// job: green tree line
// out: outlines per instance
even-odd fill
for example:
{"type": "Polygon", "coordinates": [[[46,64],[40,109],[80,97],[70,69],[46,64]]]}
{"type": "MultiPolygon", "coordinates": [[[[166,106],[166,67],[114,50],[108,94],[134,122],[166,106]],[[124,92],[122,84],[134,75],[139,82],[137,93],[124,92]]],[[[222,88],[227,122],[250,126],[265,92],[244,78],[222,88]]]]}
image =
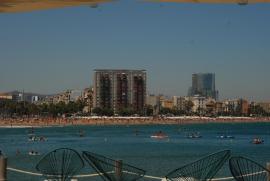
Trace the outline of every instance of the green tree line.
{"type": "MultiPolygon", "coordinates": [[[[38,116],[55,117],[65,115],[69,116],[69,115],[77,113],[82,113],[84,108],[86,104],[80,100],[76,102],[70,102],[68,103],[60,102],[56,104],[42,104],[38,105],[26,102],[17,102],[9,100],[0,100],[0,116],[5,117],[16,117],[27,116],[29,117],[34,116],[38,116]]],[[[159,108],[159,110],[155,107],[148,105],[142,110],[140,112],[136,111],[131,107],[123,108],[119,110],[114,114],[114,110],[107,108],[95,108],[91,111],[93,115],[102,116],[114,116],[112,115],[123,116],[132,116],[136,115],[141,116],[153,116],[157,114],[162,115],[178,116],[185,115],[195,115],[197,114],[192,112],[193,103],[189,102],[188,101],[183,110],[180,110],[175,107],[171,109],[167,108],[159,108]]],[[[206,111],[204,114],[212,116],[270,116],[270,113],[267,113],[263,108],[258,105],[250,107],[247,115],[243,115],[240,109],[219,112],[217,113],[210,113],[206,111]]]]}
{"type": "Polygon", "coordinates": [[[32,103],[26,102],[17,102],[9,100],[1,100],[0,103],[0,115],[3,116],[9,117],[18,116],[16,117],[25,116],[53,116],[51,117],[61,116],[64,114],[72,114],[77,113],[82,111],[85,105],[85,103],[81,101],[65,103],[64,102],[60,102],[56,104],[45,104],[37,105],[32,103]]]}

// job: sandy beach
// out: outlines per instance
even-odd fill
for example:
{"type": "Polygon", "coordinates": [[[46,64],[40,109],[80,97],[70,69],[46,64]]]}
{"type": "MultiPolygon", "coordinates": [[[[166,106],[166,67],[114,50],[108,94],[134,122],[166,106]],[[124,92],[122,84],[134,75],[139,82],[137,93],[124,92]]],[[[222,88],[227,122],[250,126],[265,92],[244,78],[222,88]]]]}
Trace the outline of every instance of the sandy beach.
{"type": "Polygon", "coordinates": [[[87,117],[65,118],[22,118],[12,119],[10,118],[0,119],[0,127],[10,128],[11,127],[15,128],[22,127],[45,127],[57,126],[80,125],[149,125],[158,124],[156,125],[165,124],[194,124],[217,123],[245,123],[266,122],[270,122],[270,117],[222,117],[213,118],[209,117],[196,117],[193,116],[189,117],[167,117],[163,118],[143,117],[87,117]]]}

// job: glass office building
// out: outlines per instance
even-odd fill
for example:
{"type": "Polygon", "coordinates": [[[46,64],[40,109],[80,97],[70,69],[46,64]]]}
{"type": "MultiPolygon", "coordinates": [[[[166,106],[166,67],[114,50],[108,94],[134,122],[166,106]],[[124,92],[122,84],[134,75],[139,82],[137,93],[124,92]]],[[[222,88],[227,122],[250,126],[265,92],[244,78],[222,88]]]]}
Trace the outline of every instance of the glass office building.
{"type": "Polygon", "coordinates": [[[196,73],[192,75],[192,86],[190,91],[191,96],[198,95],[206,97],[210,97],[214,99],[218,99],[218,91],[216,91],[215,84],[215,74],[211,73],[196,73]]]}

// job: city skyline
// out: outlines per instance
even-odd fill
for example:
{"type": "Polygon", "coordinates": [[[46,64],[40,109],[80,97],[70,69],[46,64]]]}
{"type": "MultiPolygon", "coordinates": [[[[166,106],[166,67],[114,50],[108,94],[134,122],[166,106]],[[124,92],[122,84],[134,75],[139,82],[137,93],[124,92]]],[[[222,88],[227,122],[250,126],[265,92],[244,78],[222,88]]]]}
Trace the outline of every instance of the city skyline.
{"type": "Polygon", "coordinates": [[[97,8],[79,7],[16,14],[0,14],[1,31],[0,38],[0,92],[17,90],[47,94],[52,94],[68,89],[82,89],[93,84],[93,68],[145,69],[148,73],[148,92],[158,94],[186,96],[191,83],[191,74],[199,72],[213,72],[216,76],[216,89],[219,90],[220,99],[241,97],[251,100],[270,100],[269,94],[270,90],[269,78],[270,57],[268,53],[270,39],[268,35],[270,28],[268,21],[270,14],[270,4],[260,4],[243,6],[231,5],[159,3],[139,3],[131,1],[126,1],[116,4],[112,3],[104,4],[97,8]]]}
{"type": "MultiPolygon", "coordinates": [[[[219,99],[219,91],[215,89],[215,83],[216,85],[215,78],[215,73],[205,72],[204,73],[200,72],[196,72],[196,73],[191,74],[191,82],[189,82],[193,85],[189,87],[187,87],[187,94],[183,95],[176,94],[170,95],[165,93],[159,92],[150,92],[147,88],[149,86],[146,86],[146,91],[146,95],[162,95],[164,96],[173,98],[174,96],[187,97],[191,97],[199,95],[205,97],[211,97],[217,100],[225,100],[242,99],[242,98],[246,99],[250,101],[269,101],[264,99],[260,100],[251,100],[245,97],[236,97],[238,96],[232,97],[223,98],[219,99]],[[203,77],[199,78],[201,79],[200,81],[207,81],[207,84],[211,84],[213,87],[215,91],[213,92],[207,92],[211,94],[207,95],[204,95],[204,93],[194,92],[192,90],[195,82],[197,82],[196,80],[194,83],[194,76],[198,76],[203,76],[203,77]],[[213,79],[208,82],[210,77],[208,76],[214,76],[210,78],[213,79]],[[204,75],[205,77],[206,75],[206,80],[204,80],[204,75]]],[[[57,92],[49,93],[43,93],[31,91],[25,91],[25,89],[21,90],[20,89],[16,89],[8,91],[0,91],[0,94],[3,93],[21,92],[22,93],[24,92],[28,94],[32,94],[44,96],[50,96],[65,92],[71,90],[80,91],[78,90],[83,91],[84,89],[91,88],[95,89],[95,78],[96,72],[103,72],[101,71],[108,72],[114,72],[125,71],[123,72],[130,71],[138,71],[147,72],[147,70],[141,69],[136,69],[138,70],[132,69],[108,69],[102,68],[104,69],[94,69],[93,72],[94,76],[90,86],[86,87],[76,88],[69,88],[63,89],[57,92]]],[[[202,83],[203,82],[199,83],[202,84],[199,86],[203,86],[202,83]]],[[[147,83],[148,85],[148,81],[147,79],[147,83]]]]}

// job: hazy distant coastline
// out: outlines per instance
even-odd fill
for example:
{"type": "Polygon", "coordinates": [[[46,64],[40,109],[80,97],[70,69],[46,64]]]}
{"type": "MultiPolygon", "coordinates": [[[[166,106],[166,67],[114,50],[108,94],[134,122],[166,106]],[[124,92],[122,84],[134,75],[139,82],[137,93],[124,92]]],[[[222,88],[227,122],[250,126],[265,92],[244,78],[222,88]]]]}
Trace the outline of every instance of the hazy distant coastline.
{"type": "Polygon", "coordinates": [[[192,117],[167,117],[163,118],[143,117],[87,117],[65,118],[20,118],[14,119],[8,118],[4,119],[4,118],[0,119],[0,127],[12,127],[16,128],[23,127],[36,127],[57,126],[80,125],[139,125],[151,125],[155,124],[157,125],[166,124],[170,125],[187,124],[223,123],[247,123],[266,122],[270,122],[270,117],[220,117],[216,118],[206,117],[196,117],[190,116],[192,117]]]}

